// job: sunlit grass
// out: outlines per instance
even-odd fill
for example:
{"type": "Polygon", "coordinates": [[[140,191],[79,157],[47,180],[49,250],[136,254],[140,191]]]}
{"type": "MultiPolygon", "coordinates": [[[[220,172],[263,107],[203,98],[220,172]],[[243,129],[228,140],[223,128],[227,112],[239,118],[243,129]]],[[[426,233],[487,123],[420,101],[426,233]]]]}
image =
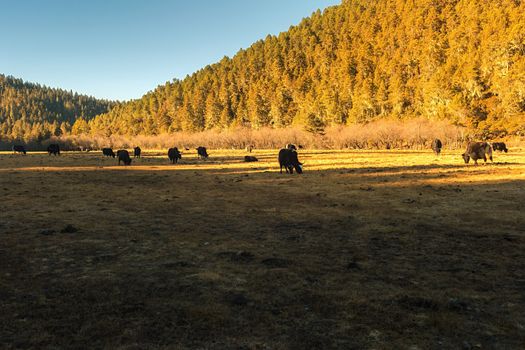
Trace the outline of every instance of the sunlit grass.
{"type": "MultiPolygon", "coordinates": [[[[149,170],[162,171],[220,170],[224,173],[228,171],[232,173],[258,173],[275,172],[279,168],[277,158],[278,150],[255,150],[250,154],[258,158],[259,162],[245,163],[242,158],[249,153],[242,150],[210,150],[210,158],[201,161],[193,151],[183,151],[182,160],[177,164],[173,165],[169,162],[164,150],[148,150],[143,152],[141,159],[133,159],[132,165],[128,167],[117,165],[117,159],[103,157],[99,152],[82,153],[78,152],[64,152],[60,157],[48,156],[44,153],[31,153],[25,156],[21,155],[14,155],[8,152],[0,153],[1,158],[0,171],[16,170],[33,171],[91,171],[110,170],[145,171],[149,170]]],[[[475,166],[473,164],[465,165],[458,151],[445,151],[439,157],[428,151],[339,151],[317,150],[299,150],[300,161],[304,163],[305,176],[313,172],[323,171],[372,169],[382,171],[382,175],[409,174],[415,174],[423,172],[434,173],[484,173],[510,166],[515,170],[523,169],[525,162],[525,152],[519,150],[508,153],[494,153],[494,162],[475,166]]],[[[373,173],[366,174],[360,176],[377,176],[373,173]]]]}

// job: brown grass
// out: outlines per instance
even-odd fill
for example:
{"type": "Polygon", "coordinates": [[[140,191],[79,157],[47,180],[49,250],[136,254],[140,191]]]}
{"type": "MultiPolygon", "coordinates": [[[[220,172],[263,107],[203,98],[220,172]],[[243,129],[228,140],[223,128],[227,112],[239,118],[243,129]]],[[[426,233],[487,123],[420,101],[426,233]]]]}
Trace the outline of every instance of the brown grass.
{"type": "Polygon", "coordinates": [[[427,151],[302,151],[299,158],[306,164],[303,176],[278,174],[275,150],[256,150],[260,163],[241,163],[244,152],[211,149],[209,161],[198,161],[193,153],[184,153],[181,165],[169,165],[164,151],[151,151],[128,167],[118,167],[114,159],[103,158],[97,153],[65,153],[61,158],[34,153],[23,157],[0,152],[0,195],[3,201],[0,216],[0,348],[70,349],[79,348],[136,349],[198,348],[203,349],[520,349],[525,342],[525,230],[525,151],[514,148],[507,154],[495,154],[495,164],[465,167],[457,152],[448,150],[439,158],[427,151]]]}

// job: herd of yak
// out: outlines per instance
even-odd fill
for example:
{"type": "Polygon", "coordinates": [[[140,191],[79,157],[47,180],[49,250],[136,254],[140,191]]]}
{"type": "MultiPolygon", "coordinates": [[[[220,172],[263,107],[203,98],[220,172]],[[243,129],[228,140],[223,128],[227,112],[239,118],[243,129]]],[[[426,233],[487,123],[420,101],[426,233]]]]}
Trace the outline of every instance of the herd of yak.
{"type": "MultiPolygon", "coordinates": [[[[292,144],[287,144],[286,147],[280,150],[278,157],[281,173],[284,166],[287,173],[293,174],[294,168],[298,174],[302,174],[302,163],[298,161],[297,147],[292,144]]],[[[114,152],[111,148],[103,148],[102,151],[103,155],[109,157],[118,158],[119,166],[121,162],[125,165],[131,165],[132,160],[128,151],[126,150],[118,150],[116,154],[114,152]]],[[[168,150],[168,159],[174,164],[178,162],[178,160],[182,159],[182,153],[175,147],[168,150]]],[[[203,159],[207,159],[209,155],[208,155],[206,147],[200,146],[196,148],[198,158],[203,159]]],[[[255,162],[259,160],[256,157],[247,155],[243,158],[245,162],[255,162]]],[[[133,152],[135,158],[141,158],[141,147],[135,147],[133,152]]],[[[253,146],[246,146],[246,151],[251,153],[253,146]]]]}
{"type": "MultiPolygon", "coordinates": [[[[483,159],[486,164],[487,160],[487,155],[491,162],[493,161],[492,152],[495,151],[502,151],[506,153],[508,152],[508,150],[505,143],[501,142],[487,143],[489,142],[469,142],[467,145],[466,151],[462,154],[462,158],[467,165],[471,158],[477,166],[478,159],[483,159]]],[[[436,139],[432,142],[431,147],[435,154],[438,155],[440,154],[442,147],[442,143],[440,139],[436,139]]]]}
{"type": "MultiPolygon", "coordinates": [[[[469,142],[465,152],[461,155],[467,165],[471,158],[477,166],[477,160],[482,159],[487,163],[487,157],[493,162],[492,151],[498,151],[509,152],[504,142],[496,142],[492,143],[484,142],[469,142]]],[[[302,164],[298,159],[297,147],[293,144],[287,144],[284,148],[279,151],[278,158],[280,166],[280,174],[284,168],[287,173],[293,174],[294,170],[299,174],[303,172],[302,164]]],[[[130,165],[132,161],[130,154],[127,150],[119,150],[115,153],[111,148],[103,148],[102,152],[104,156],[109,157],[118,158],[118,164],[130,165]]],[[[174,164],[178,162],[182,157],[182,153],[175,147],[169,149],[167,154],[170,161],[174,164]]],[[[431,148],[438,157],[443,147],[442,143],[438,138],[432,142],[431,148]]],[[[49,155],[60,155],[60,146],[57,144],[51,144],[46,148],[49,155]]],[[[196,148],[198,158],[207,159],[208,155],[206,147],[201,146],[196,148]]],[[[21,153],[26,154],[27,151],[23,145],[14,145],[12,149],[14,153],[21,153]]],[[[247,155],[243,158],[245,162],[254,162],[259,160],[256,157],[247,155]]],[[[135,147],[133,151],[135,158],[141,158],[141,147],[135,147]]],[[[251,153],[253,149],[252,145],[246,146],[246,151],[251,153]]]]}

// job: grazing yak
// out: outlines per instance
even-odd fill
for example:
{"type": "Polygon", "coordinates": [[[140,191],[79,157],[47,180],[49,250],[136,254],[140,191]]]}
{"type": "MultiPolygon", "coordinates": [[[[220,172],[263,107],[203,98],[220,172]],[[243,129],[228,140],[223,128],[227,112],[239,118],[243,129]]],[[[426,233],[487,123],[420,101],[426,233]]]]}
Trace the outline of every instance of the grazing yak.
{"type": "Polygon", "coordinates": [[[110,148],[103,148],[102,151],[103,155],[107,157],[111,157],[115,158],[115,154],[113,150],[110,148]]]}
{"type": "Polygon", "coordinates": [[[26,150],[24,146],[22,145],[13,145],[12,149],[13,151],[13,153],[23,153],[24,155],[26,154],[26,150]]]}
{"type": "Polygon", "coordinates": [[[169,148],[168,153],[169,160],[174,164],[178,162],[179,159],[181,159],[181,154],[176,146],[173,148],[169,148]]]}
{"type": "Polygon", "coordinates": [[[141,148],[137,146],[137,147],[134,148],[134,158],[140,158],[141,156],[141,148]]]}
{"type": "Polygon", "coordinates": [[[492,154],[492,148],[490,144],[486,142],[469,142],[466,151],[462,155],[466,165],[468,164],[470,159],[474,160],[475,165],[478,165],[477,160],[482,158],[486,164],[487,160],[487,154],[492,163],[493,159],[492,154]]]}
{"type": "Polygon", "coordinates": [[[503,142],[495,142],[491,144],[494,151],[502,151],[506,153],[508,152],[508,150],[505,143],[503,142]]]}
{"type": "Polygon", "coordinates": [[[436,156],[440,156],[439,155],[441,152],[442,147],[442,143],[441,140],[437,139],[434,139],[431,145],[431,148],[434,152],[436,156]]]}
{"type": "Polygon", "coordinates": [[[200,146],[197,149],[196,147],[197,153],[199,158],[203,158],[204,159],[208,158],[208,156],[207,152],[206,147],[200,146]]]}
{"type": "Polygon", "coordinates": [[[56,156],[56,155],[60,155],[60,148],[58,144],[50,144],[47,148],[48,155],[50,155],[52,154],[56,156]]]}
{"type": "Polygon", "coordinates": [[[118,161],[118,165],[120,165],[121,160],[124,164],[125,165],[130,165],[132,161],[132,159],[131,159],[128,151],[126,150],[118,150],[117,153],[118,161]]]}
{"type": "Polygon", "coordinates": [[[256,162],[259,160],[254,156],[245,156],[244,159],[245,162],[256,162]]]}
{"type": "Polygon", "coordinates": [[[298,174],[302,174],[302,164],[298,160],[298,156],[297,151],[293,149],[286,148],[280,150],[278,157],[279,162],[280,166],[280,171],[281,175],[282,173],[283,166],[287,173],[293,174],[294,167],[298,174]]]}

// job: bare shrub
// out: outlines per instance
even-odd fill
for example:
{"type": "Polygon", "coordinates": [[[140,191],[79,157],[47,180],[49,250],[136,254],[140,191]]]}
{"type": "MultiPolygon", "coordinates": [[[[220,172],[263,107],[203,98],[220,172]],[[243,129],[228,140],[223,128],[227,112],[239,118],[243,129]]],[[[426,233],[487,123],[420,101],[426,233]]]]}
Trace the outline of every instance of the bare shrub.
{"type": "MultiPolygon", "coordinates": [[[[248,145],[252,145],[257,149],[274,149],[281,148],[290,142],[307,148],[328,149],[427,149],[435,138],[441,139],[445,147],[451,149],[463,148],[466,141],[476,138],[475,131],[454,125],[444,120],[438,121],[425,118],[416,118],[407,120],[391,119],[384,119],[364,124],[353,124],[345,126],[338,126],[326,127],[324,135],[310,133],[300,128],[290,128],[274,129],[270,128],[252,129],[240,127],[223,131],[211,130],[196,133],[182,132],[150,136],[140,135],[135,136],[117,135],[67,135],[59,137],[53,137],[38,144],[31,144],[31,148],[39,149],[51,143],[60,142],[64,150],[84,150],[91,149],[96,150],[106,147],[111,147],[117,149],[130,149],[136,145],[146,149],[165,149],[173,147],[194,149],[199,146],[215,149],[235,149],[242,150],[248,145]]],[[[10,149],[13,141],[9,140],[0,140],[0,149],[10,149]]],[[[523,144],[523,138],[514,137],[508,140],[511,144],[517,146],[523,144]]]]}
{"type": "Polygon", "coordinates": [[[331,148],[340,149],[348,148],[353,149],[419,149],[428,148],[433,139],[438,138],[442,140],[449,148],[455,148],[462,147],[466,137],[466,132],[465,128],[453,125],[445,121],[433,121],[423,118],[418,118],[405,121],[384,119],[365,124],[355,124],[347,126],[330,127],[326,129],[326,139],[330,142],[331,148]]]}
{"type": "Polygon", "coordinates": [[[256,130],[245,128],[230,129],[232,130],[220,131],[212,130],[194,133],[185,132],[181,132],[151,136],[146,136],[142,135],[134,136],[113,135],[108,137],[100,135],[70,135],[61,137],[60,142],[72,149],[100,149],[104,147],[121,148],[131,148],[139,144],[142,148],[155,149],[162,149],[171,147],[186,148],[195,148],[199,146],[204,146],[210,148],[218,148],[243,149],[248,145],[252,145],[256,148],[279,148],[288,143],[295,143],[300,144],[306,147],[318,147],[323,144],[317,137],[303,130],[294,128],[281,129],[263,128],[256,130]]]}

